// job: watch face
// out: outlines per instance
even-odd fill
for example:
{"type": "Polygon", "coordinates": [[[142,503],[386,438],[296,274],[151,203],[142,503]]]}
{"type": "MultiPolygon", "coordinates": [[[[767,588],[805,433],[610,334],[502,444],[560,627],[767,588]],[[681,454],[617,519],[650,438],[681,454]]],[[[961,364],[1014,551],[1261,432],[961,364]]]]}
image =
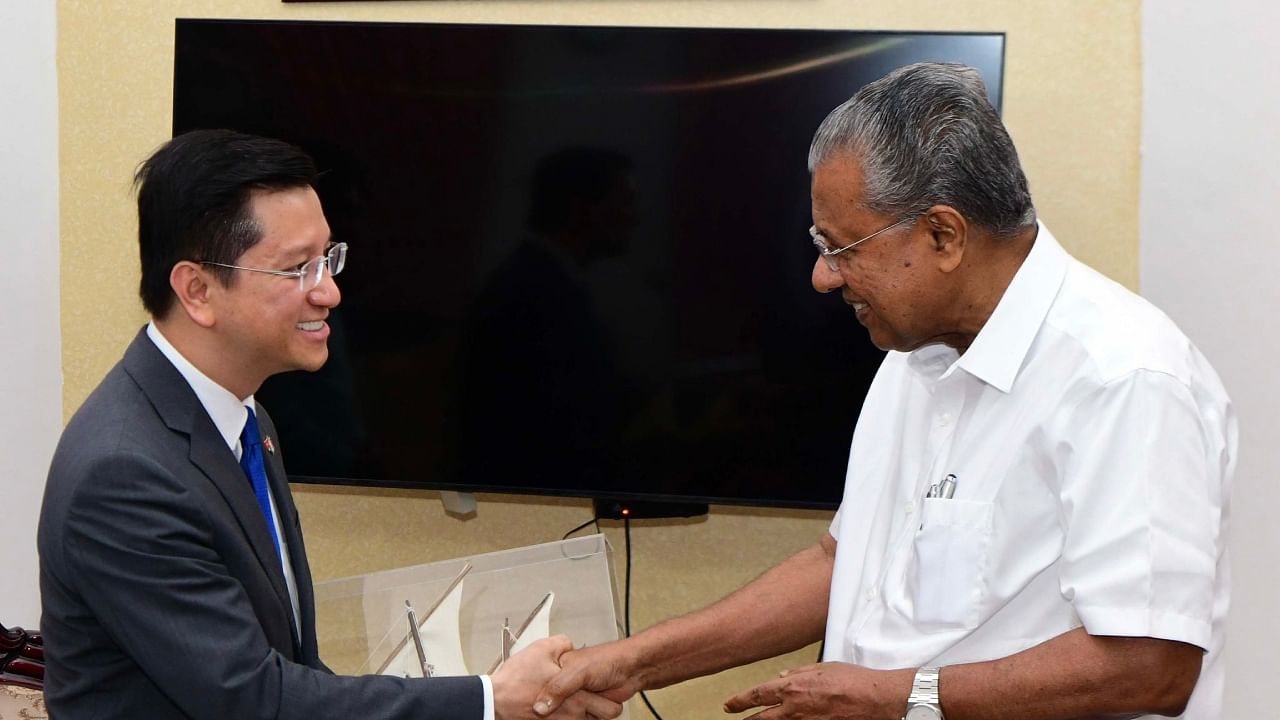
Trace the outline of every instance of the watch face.
{"type": "Polygon", "coordinates": [[[904,716],[904,720],[942,720],[942,716],[940,712],[931,706],[918,704],[909,708],[904,716]]]}

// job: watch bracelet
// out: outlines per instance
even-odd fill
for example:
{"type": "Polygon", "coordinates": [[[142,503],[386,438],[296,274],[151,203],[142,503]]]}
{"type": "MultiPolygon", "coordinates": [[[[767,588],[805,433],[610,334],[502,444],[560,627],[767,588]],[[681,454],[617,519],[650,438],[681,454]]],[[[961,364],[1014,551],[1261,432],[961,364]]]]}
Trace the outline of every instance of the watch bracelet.
{"type": "Polygon", "coordinates": [[[936,705],[940,704],[939,691],[940,666],[927,666],[918,668],[915,676],[910,694],[907,700],[909,706],[922,703],[936,705]]]}

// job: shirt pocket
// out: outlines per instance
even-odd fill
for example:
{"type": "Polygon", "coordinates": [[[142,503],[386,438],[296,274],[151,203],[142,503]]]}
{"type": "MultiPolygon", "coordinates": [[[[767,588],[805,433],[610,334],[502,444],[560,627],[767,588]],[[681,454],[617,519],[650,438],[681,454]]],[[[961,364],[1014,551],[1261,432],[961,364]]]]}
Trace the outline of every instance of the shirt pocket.
{"type": "Polygon", "coordinates": [[[912,562],[907,575],[908,593],[913,602],[915,626],[927,632],[974,628],[978,624],[981,604],[986,588],[985,577],[992,538],[993,503],[950,499],[928,498],[923,503],[920,528],[915,537],[912,562]]]}

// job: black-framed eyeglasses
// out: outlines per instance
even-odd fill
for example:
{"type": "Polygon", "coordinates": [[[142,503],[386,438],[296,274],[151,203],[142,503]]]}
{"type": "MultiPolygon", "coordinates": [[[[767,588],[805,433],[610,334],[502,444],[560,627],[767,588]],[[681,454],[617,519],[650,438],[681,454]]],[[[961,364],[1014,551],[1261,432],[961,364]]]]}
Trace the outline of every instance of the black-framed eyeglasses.
{"type": "Polygon", "coordinates": [[[833,248],[822,234],[813,225],[809,229],[809,234],[814,245],[831,271],[838,272],[839,267],[835,257],[842,253],[859,245],[892,229],[917,219],[919,215],[913,214],[854,242],[839,248],[833,248]]]}
{"type": "Polygon", "coordinates": [[[326,268],[331,276],[336,276],[344,269],[348,246],[346,242],[330,245],[325,254],[311,259],[294,270],[275,270],[247,267],[201,260],[200,264],[261,273],[284,277],[297,277],[300,291],[306,292],[318,286],[323,279],[326,268]]]}

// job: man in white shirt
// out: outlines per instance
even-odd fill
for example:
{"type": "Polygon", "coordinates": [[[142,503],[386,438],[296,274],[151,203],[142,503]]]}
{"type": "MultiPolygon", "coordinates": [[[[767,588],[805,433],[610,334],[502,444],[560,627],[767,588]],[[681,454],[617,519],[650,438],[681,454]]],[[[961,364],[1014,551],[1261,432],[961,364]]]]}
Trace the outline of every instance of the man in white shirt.
{"type": "Polygon", "coordinates": [[[728,700],[727,711],[763,708],[758,718],[1035,719],[1157,714],[1208,720],[1221,713],[1223,624],[1229,600],[1225,535],[1237,433],[1231,405],[1214,371],[1169,319],[1145,301],[1071,258],[1037,219],[1015,149],[973,69],[937,63],[905,67],[867,86],[823,121],[811,148],[815,290],[838,291],[887,357],[867,395],[852,443],[842,505],[826,537],[720,602],[622,641],[565,655],[564,670],[538,699],[541,711],[582,686],[617,698],[795,649],[825,637],[824,662],[790,671],[728,700]]]}
{"type": "MultiPolygon", "coordinates": [[[[137,171],[142,300],[153,319],[68,424],[52,462],[38,531],[46,661],[45,695],[51,714],[60,717],[129,718],[437,718],[443,720],[515,720],[532,717],[532,700],[571,643],[562,636],[533,644],[491,676],[413,679],[382,676],[340,677],[329,671],[318,655],[312,585],[301,529],[270,418],[253,396],[267,376],[290,370],[316,370],[327,360],[328,314],[341,298],[334,280],[346,261],[346,244],[334,244],[316,192],[317,171],[309,157],[287,143],[226,131],[198,131],[179,136],[160,148],[137,171]]],[[[566,704],[563,718],[613,718],[621,707],[587,693],[566,704]]]]}

